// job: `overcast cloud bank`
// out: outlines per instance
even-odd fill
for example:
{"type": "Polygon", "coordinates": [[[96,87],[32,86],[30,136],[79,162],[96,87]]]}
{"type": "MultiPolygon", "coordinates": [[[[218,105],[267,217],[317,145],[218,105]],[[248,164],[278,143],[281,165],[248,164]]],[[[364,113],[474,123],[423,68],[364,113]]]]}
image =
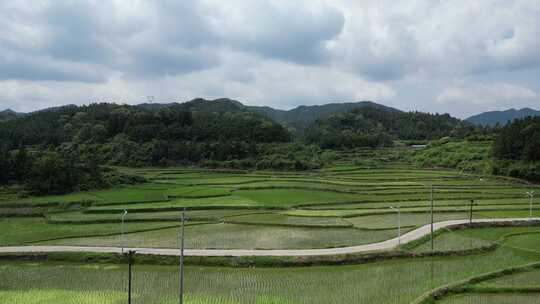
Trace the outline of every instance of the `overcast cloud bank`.
{"type": "Polygon", "coordinates": [[[0,109],[10,108],[23,112],[63,104],[109,101],[132,103],[144,102],[149,94],[159,101],[183,101],[196,97],[230,97],[252,105],[266,105],[281,108],[341,101],[371,100],[402,109],[449,113],[462,117],[482,111],[518,107],[540,107],[539,91],[540,61],[540,6],[534,1],[521,0],[451,1],[355,1],[351,0],[323,1],[233,0],[171,1],[21,1],[8,0],[0,2],[0,109]]]}

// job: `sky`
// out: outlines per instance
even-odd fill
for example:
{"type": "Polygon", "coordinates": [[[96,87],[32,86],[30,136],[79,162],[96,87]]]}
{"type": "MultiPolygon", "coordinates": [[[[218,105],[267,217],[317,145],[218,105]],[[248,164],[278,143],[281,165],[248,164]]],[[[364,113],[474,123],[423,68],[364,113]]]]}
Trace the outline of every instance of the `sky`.
{"type": "Polygon", "coordinates": [[[180,102],[197,98],[232,98],[248,105],[265,105],[284,110],[304,105],[369,100],[405,110],[446,113],[462,118],[485,111],[527,107],[540,109],[540,3],[535,0],[402,0],[199,0],[96,0],[92,1],[42,0],[0,0],[0,108],[25,112],[66,104],[87,104],[93,102],[112,102],[134,104],[145,102],[180,102]]]}

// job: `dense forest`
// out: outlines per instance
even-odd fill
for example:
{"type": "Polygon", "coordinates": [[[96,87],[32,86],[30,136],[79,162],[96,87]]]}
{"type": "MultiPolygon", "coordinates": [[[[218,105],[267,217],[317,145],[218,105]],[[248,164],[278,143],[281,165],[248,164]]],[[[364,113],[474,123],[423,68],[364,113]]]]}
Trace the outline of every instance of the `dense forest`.
{"type": "Polygon", "coordinates": [[[383,109],[391,111],[397,111],[399,110],[369,101],[361,101],[359,102],[331,103],[322,105],[300,106],[290,110],[280,110],[269,107],[248,106],[247,108],[252,111],[259,113],[281,124],[286,126],[296,134],[301,136],[313,123],[314,121],[328,119],[330,116],[351,111],[355,109],[364,108],[370,108],[383,109]]]}
{"type": "Polygon", "coordinates": [[[319,168],[332,157],[332,153],[324,153],[317,147],[295,143],[290,132],[281,125],[246,109],[240,104],[227,100],[209,101],[198,99],[190,102],[162,107],[117,105],[104,103],[85,106],[66,106],[36,112],[0,123],[0,154],[2,154],[0,183],[22,183],[33,193],[58,193],[61,188],[70,191],[79,188],[99,188],[114,182],[123,182],[127,178],[116,176],[111,169],[107,174],[102,174],[99,165],[148,166],[179,165],[197,165],[217,167],[300,170],[319,168]]]}
{"type": "Polygon", "coordinates": [[[540,117],[527,117],[527,118],[515,120],[501,129],[492,146],[492,155],[495,159],[494,174],[506,175],[525,178],[531,180],[540,181],[540,117]]]}
{"type": "Polygon", "coordinates": [[[29,193],[34,195],[51,194],[60,194],[84,190],[104,188],[118,184],[133,184],[145,181],[137,176],[131,176],[119,173],[115,170],[105,167],[100,166],[96,158],[91,154],[82,156],[74,154],[66,154],[48,150],[29,153],[25,147],[13,151],[2,151],[0,154],[0,185],[4,184],[13,183],[20,185],[24,185],[25,190],[29,193]]]}
{"type": "Polygon", "coordinates": [[[490,129],[491,135],[482,137],[470,136],[465,140],[445,138],[431,142],[426,149],[418,150],[413,156],[413,161],[423,166],[455,168],[467,172],[478,174],[485,174],[506,176],[522,178],[532,181],[540,181],[540,117],[529,117],[522,119],[517,119],[503,127],[490,129]]]}
{"type": "Polygon", "coordinates": [[[324,120],[317,120],[306,132],[306,139],[307,143],[319,144],[322,148],[337,149],[363,147],[393,146],[394,140],[431,140],[449,136],[462,138],[483,129],[457,119],[447,114],[433,114],[417,112],[402,112],[394,109],[370,107],[363,107],[344,113],[336,114],[324,120]]]}
{"type": "Polygon", "coordinates": [[[518,119],[501,129],[493,145],[493,156],[499,159],[519,160],[527,162],[531,162],[540,161],[540,117],[528,117],[523,119],[518,119]]]}

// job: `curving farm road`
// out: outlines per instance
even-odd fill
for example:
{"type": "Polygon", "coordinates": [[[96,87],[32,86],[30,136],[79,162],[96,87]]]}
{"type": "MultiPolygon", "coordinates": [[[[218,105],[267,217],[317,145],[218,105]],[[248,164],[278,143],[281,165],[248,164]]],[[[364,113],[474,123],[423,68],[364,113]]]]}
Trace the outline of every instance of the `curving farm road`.
{"type": "MultiPolygon", "coordinates": [[[[386,241],[355,246],[324,249],[294,249],[272,250],[227,249],[185,249],[185,256],[232,256],[236,257],[243,256],[312,256],[335,255],[349,254],[388,250],[393,249],[398,246],[398,238],[394,238],[386,241]]],[[[0,247],[0,253],[41,253],[64,252],[118,253],[123,251],[134,250],[138,254],[176,256],[180,255],[180,249],[143,248],[125,247],[127,248],[115,247],[77,246],[45,246],[12,246],[0,247]]],[[[430,223],[400,236],[402,245],[423,237],[430,234],[431,228],[430,223]]],[[[540,221],[540,218],[507,218],[503,219],[474,219],[472,223],[492,223],[540,221]]],[[[469,223],[469,220],[451,220],[434,223],[434,231],[445,228],[469,223]]]]}

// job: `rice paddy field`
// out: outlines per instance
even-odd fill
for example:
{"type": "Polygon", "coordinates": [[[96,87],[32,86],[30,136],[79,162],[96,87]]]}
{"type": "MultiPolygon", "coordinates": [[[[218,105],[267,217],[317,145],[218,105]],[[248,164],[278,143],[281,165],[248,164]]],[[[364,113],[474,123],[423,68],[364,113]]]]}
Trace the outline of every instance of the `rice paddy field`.
{"type": "MultiPolygon", "coordinates": [[[[343,161],[317,171],[293,172],[214,170],[191,168],[120,168],[125,171],[145,176],[146,184],[58,196],[26,197],[0,196],[0,246],[29,245],[123,246],[167,248],[178,248],[180,220],[183,210],[186,216],[186,247],[192,249],[307,249],[345,247],[388,240],[397,236],[398,216],[395,207],[400,209],[401,232],[405,233],[430,222],[430,197],[433,192],[434,221],[475,218],[529,217],[531,211],[526,192],[538,187],[519,180],[489,176],[478,176],[450,170],[419,168],[407,163],[388,161],[380,151],[371,154],[370,166],[343,161]],[[125,209],[127,213],[122,227],[122,214],[125,209]]],[[[436,235],[433,250],[443,255],[434,257],[423,255],[432,251],[430,242],[426,239],[399,249],[420,255],[356,265],[293,267],[214,267],[191,265],[186,268],[186,303],[261,303],[412,303],[423,294],[441,286],[486,273],[540,261],[540,226],[486,227],[447,230],[436,235]]],[[[2,303],[126,303],[126,265],[95,263],[85,264],[45,261],[0,261],[0,298],[2,303]]],[[[482,283],[472,292],[445,297],[436,303],[540,303],[540,272],[534,271],[482,283]],[[512,289],[524,284],[531,290],[516,292],[512,289]]],[[[173,266],[141,265],[134,266],[134,303],[178,303],[178,268],[173,266]]],[[[540,216],[540,205],[533,201],[532,216],[540,216]]]]}

